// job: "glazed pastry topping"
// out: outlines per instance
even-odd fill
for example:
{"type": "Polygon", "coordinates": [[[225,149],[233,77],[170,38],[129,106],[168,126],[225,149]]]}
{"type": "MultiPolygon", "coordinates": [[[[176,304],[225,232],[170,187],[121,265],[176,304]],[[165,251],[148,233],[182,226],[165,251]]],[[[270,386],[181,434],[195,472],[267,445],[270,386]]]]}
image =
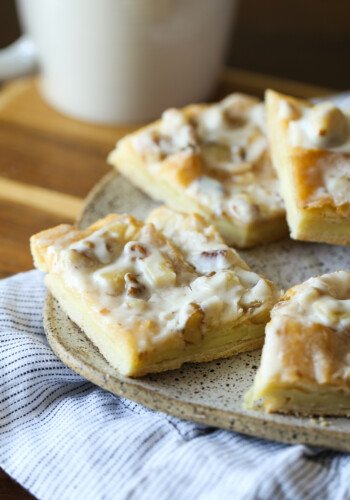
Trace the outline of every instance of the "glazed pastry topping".
{"type": "MultiPolygon", "coordinates": [[[[301,368],[306,373],[311,373],[318,383],[325,383],[332,378],[346,378],[350,383],[350,359],[349,355],[350,349],[350,272],[340,271],[318,277],[312,278],[292,289],[287,299],[280,302],[272,309],[270,322],[266,331],[269,337],[269,355],[271,359],[276,356],[276,361],[281,356],[276,353],[282,349],[278,346],[281,333],[285,330],[285,324],[291,321],[301,323],[299,335],[296,331],[290,333],[292,342],[296,347],[303,338],[305,353],[312,365],[301,368]],[[311,335],[309,341],[307,335],[311,335]]],[[[265,363],[265,377],[269,377],[268,363],[265,363]]],[[[276,366],[271,368],[271,372],[276,371],[276,366]]],[[[291,373],[286,370],[285,378],[291,373]]],[[[288,358],[288,349],[284,354],[288,358]]]]}
{"type": "MultiPolygon", "coordinates": [[[[290,142],[293,147],[299,147],[307,149],[319,149],[338,152],[350,153],[350,110],[341,110],[330,102],[323,102],[310,107],[300,107],[299,111],[300,115],[295,118],[295,115],[290,117],[289,129],[288,133],[290,142]]],[[[291,106],[284,102],[283,108],[291,106]]],[[[281,109],[280,115],[283,115],[283,109],[281,109]]]]}
{"type": "Polygon", "coordinates": [[[143,223],[130,216],[110,215],[102,227],[81,236],[69,226],[64,226],[57,240],[48,247],[47,255],[52,273],[60,275],[71,288],[98,300],[91,300],[92,307],[99,308],[106,323],[118,321],[130,328],[136,323],[147,325],[147,328],[134,328],[140,350],[147,350],[158,340],[179,331],[187,343],[195,343],[208,327],[228,322],[252,319],[264,310],[268,310],[276,300],[276,292],[273,286],[254,272],[250,271],[233,249],[226,246],[214,228],[208,226],[201,217],[193,215],[186,216],[178,215],[177,223],[171,223],[157,229],[153,222],[143,223]],[[177,230],[177,225],[182,226],[183,232],[177,230]]]}
{"type": "MultiPolygon", "coordinates": [[[[322,167],[322,174],[324,186],[319,188],[315,194],[320,197],[330,195],[337,206],[344,205],[350,203],[350,182],[349,163],[340,159],[327,166],[326,163],[321,163],[322,167]]],[[[344,213],[348,214],[348,209],[344,213]]]]}
{"type": "Polygon", "coordinates": [[[309,185],[315,184],[313,189],[310,193],[309,202],[317,204],[320,199],[327,199],[331,198],[336,206],[350,203],[350,182],[349,165],[350,143],[350,111],[346,112],[341,110],[328,101],[312,106],[293,104],[283,99],[280,103],[278,114],[280,120],[288,120],[288,139],[291,146],[311,150],[317,150],[321,153],[317,160],[317,171],[311,172],[308,178],[309,185]],[[322,156],[321,152],[329,152],[328,156],[322,156]]]}
{"type": "Polygon", "coordinates": [[[292,413],[296,415],[329,415],[350,416],[350,271],[340,271],[313,278],[288,290],[280,302],[275,305],[271,312],[271,321],[266,325],[265,339],[260,366],[256,374],[253,385],[245,396],[245,406],[249,409],[263,409],[269,412],[292,413]]]}
{"type": "Polygon", "coordinates": [[[148,130],[138,135],[134,139],[134,145],[141,153],[146,154],[147,158],[159,161],[170,155],[180,152],[185,153],[191,153],[197,150],[197,140],[194,129],[188,122],[186,118],[179,110],[173,109],[169,109],[163,113],[159,130],[148,130]]]}
{"type": "Polygon", "coordinates": [[[219,217],[236,218],[245,223],[250,223],[270,215],[283,213],[283,204],[278,191],[277,179],[270,162],[265,131],[264,105],[258,99],[240,94],[232,94],[217,104],[202,106],[190,106],[184,110],[171,109],[164,112],[158,125],[147,128],[133,138],[133,145],[138,152],[143,155],[149,169],[156,175],[161,169],[163,160],[180,161],[186,159],[200,159],[200,169],[197,162],[188,163],[187,170],[193,170],[190,182],[183,186],[189,196],[209,207],[219,217]]]}
{"type": "Polygon", "coordinates": [[[298,287],[298,292],[293,295],[290,299],[279,303],[278,307],[273,310],[272,317],[276,317],[281,318],[286,316],[293,318],[303,316],[303,323],[308,324],[316,323],[331,328],[340,332],[350,328],[350,272],[340,271],[330,274],[311,278],[298,287]]]}

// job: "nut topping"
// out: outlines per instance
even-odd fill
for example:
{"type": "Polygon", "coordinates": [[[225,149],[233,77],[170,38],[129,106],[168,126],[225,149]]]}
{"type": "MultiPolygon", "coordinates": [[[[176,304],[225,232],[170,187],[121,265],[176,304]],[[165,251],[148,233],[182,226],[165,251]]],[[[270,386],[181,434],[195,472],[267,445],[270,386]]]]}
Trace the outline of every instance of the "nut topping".
{"type": "Polygon", "coordinates": [[[131,273],[126,273],[124,278],[126,291],[127,295],[136,298],[141,296],[145,290],[146,289],[144,285],[138,281],[137,276],[131,273]]]}
{"type": "Polygon", "coordinates": [[[217,248],[219,249],[207,250],[202,252],[198,254],[193,262],[197,270],[203,274],[213,276],[212,272],[213,273],[230,268],[235,260],[233,252],[230,248],[217,248]]]}
{"type": "Polygon", "coordinates": [[[238,112],[231,109],[224,109],[223,112],[223,116],[226,123],[231,127],[241,127],[245,126],[247,121],[245,117],[244,117],[238,112]]]}
{"type": "Polygon", "coordinates": [[[107,252],[112,253],[116,250],[115,249],[120,247],[120,244],[116,238],[111,237],[107,239],[106,240],[105,244],[107,252]]]}
{"type": "Polygon", "coordinates": [[[149,255],[149,253],[146,247],[140,243],[133,242],[129,242],[125,247],[125,253],[129,256],[130,256],[131,260],[134,261],[137,259],[143,259],[149,255]]]}
{"type": "Polygon", "coordinates": [[[96,267],[99,263],[97,258],[93,252],[89,249],[83,250],[82,251],[72,248],[68,251],[69,255],[69,259],[75,269],[84,269],[96,267]]]}
{"type": "Polygon", "coordinates": [[[210,259],[216,259],[220,256],[222,257],[226,257],[228,253],[228,250],[226,249],[216,249],[218,250],[208,251],[203,251],[201,254],[202,257],[210,259]]]}
{"type": "Polygon", "coordinates": [[[242,146],[232,146],[231,148],[231,152],[232,156],[235,161],[242,161],[242,162],[246,160],[247,154],[246,148],[242,146]]]}

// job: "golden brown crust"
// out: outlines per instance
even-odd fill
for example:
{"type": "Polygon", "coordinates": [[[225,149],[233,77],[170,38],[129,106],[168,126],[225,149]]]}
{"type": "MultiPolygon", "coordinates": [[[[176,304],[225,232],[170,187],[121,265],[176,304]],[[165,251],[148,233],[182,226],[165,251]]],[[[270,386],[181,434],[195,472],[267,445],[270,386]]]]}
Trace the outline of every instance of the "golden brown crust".
{"type": "Polygon", "coordinates": [[[345,217],[350,216],[350,203],[336,204],[331,196],[323,196],[317,199],[317,190],[323,187],[321,164],[331,167],[340,160],[350,161],[350,155],[342,153],[318,149],[306,149],[299,147],[293,147],[288,141],[288,127],[291,121],[301,113],[301,109],[313,106],[307,101],[291,97],[268,89],[266,93],[266,100],[269,142],[273,153],[273,161],[278,172],[280,163],[285,163],[285,168],[292,168],[294,184],[293,188],[296,204],[300,209],[310,210],[321,209],[320,211],[326,210],[328,216],[345,217]],[[279,111],[282,103],[289,103],[296,115],[286,118],[281,118],[279,111]]]}
{"type": "MultiPolygon", "coordinates": [[[[344,355],[344,349],[349,349],[349,342],[346,336],[337,336],[333,329],[319,324],[305,325],[302,320],[297,320],[290,318],[286,318],[281,325],[281,329],[277,329],[275,334],[280,336],[280,361],[283,366],[284,373],[280,375],[279,379],[288,378],[288,383],[300,386],[316,383],[319,376],[319,370],[322,369],[322,378],[324,384],[330,384],[334,383],[337,371],[341,365],[344,355]],[[315,355],[320,363],[322,359],[322,367],[315,359],[315,355]]],[[[350,382],[343,378],[339,377],[336,382],[338,387],[345,387],[350,389],[350,382]]]]}
{"type": "Polygon", "coordinates": [[[293,143],[291,133],[296,130],[303,131],[301,121],[304,127],[309,124],[310,113],[315,110],[310,103],[279,94],[273,91],[267,91],[266,96],[267,123],[269,143],[274,166],[279,176],[281,193],[285,203],[287,212],[287,219],[292,238],[304,241],[324,242],[333,244],[350,245],[350,205],[348,201],[348,195],[346,167],[350,161],[350,155],[335,149],[324,149],[308,146],[312,141],[302,143],[303,147],[296,147],[291,144],[299,144],[300,137],[293,143]],[[302,112],[306,113],[300,118],[302,112]]]}
{"type": "Polygon", "coordinates": [[[262,407],[265,411],[306,415],[350,415],[350,322],[348,321],[350,308],[350,272],[340,271],[310,279],[304,283],[291,288],[273,308],[271,312],[271,320],[266,327],[266,337],[260,365],[252,387],[246,396],[246,405],[250,408],[262,407]]]}

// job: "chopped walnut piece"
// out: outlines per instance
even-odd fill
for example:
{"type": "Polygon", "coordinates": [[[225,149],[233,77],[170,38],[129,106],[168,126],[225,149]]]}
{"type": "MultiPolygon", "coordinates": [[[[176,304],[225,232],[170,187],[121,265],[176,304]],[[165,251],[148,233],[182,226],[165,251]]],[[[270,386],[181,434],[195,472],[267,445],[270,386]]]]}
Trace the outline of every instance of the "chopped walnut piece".
{"type": "Polygon", "coordinates": [[[70,263],[72,263],[75,269],[83,269],[97,267],[100,263],[97,258],[95,254],[88,248],[82,251],[75,249],[68,249],[70,263]]]}
{"type": "Polygon", "coordinates": [[[232,255],[233,253],[230,248],[220,248],[218,249],[208,250],[201,252],[196,260],[195,265],[197,270],[200,270],[204,274],[206,274],[230,268],[234,260],[232,255]]]}
{"type": "Polygon", "coordinates": [[[234,160],[239,161],[245,161],[247,156],[247,152],[245,147],[235,145],[231,147],[231,154],[234,160]]]}
{"type": "Polygon", "coordinates": [[[244,311],[252,312],[254,309],[261,306],[263,302],[261,301],[263,300],[255,300],[249,301],[245,300],[245,297],[241,297],[241,298],[238,303],[240,307],[242,307],[244,311]]]}
{"type": "Polygon", "coordinates": [[[105,244],[106,248],[109,253],[113,253],[116,249],[120,247],[120,243],[117,238],[110,237],[106,239],[105,244]]]}
{"type": "Polygon", "coordinates": [[[189,315],[184,328],[183,327],[182,335],[185,343],[194,344],[198,343],[202,338],[202,326],[204,318],[204,312],[198,304],[194,303],[190,303],[188,307],[190,307],[188,311],[189,315]]]}
{"type": "Polygon", "coordinates": [[[137,276],[131,273],[126,273],[124,278],[126,291],[127,295],[133,297],[140,297],[146,289],[144,285],[138,281],[137,276]]]}
{"type": "Polygon", "coordinates": [[[237,265],[241,268],[247,270],[248,267],[242,260],[235,251],[231,248],[220,248],[211,250],[213,251],[207,250],[193,256],[192,261],[195,267],[196,271],[203,275],[208,275],[208,273],[218,272],[222,271],[231,270],[237,265]]]}
{"type": "Polygon", "coordinates": [[[201,254],[202,257],[209,259],[216,259],[219,257],[226,257],[228,253],[228,250],[226,249],[216,249],[218,250],[207,251],[203,251],[201,254]]]}
{"type": "Polygon", "coordinates": [[[223,116],[225,121],[230,127],[237,128],[245,126],[247,122],[247,119],[241,115],[239,111],[233,111],[233,110],[229,108],[223,110],[223,116]]]}
{"type": "Polygon", "coordinates": [[[149,254],[148,250],[145,246],[140,243],[134,242],[130,242],[126,245],[125,246],[125,250],[124,250],[127,255],[130,256],[131,260],[142,259],[148,256],[149,254]]]}

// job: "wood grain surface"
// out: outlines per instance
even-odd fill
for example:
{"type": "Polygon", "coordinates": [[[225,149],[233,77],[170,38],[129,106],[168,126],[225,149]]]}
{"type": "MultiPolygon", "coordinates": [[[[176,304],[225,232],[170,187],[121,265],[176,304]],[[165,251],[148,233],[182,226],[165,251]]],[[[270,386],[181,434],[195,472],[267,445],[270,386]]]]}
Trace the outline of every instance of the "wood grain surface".
{"type": "MultiPolygon", "coordinates": [[[[4,277],[33,268],[28,245],[30,235],[43,229],[64,222],[73,222],[83,205],[83,199],[98,180],[110,170],[106,162],[106,157],[116,141],[137,126],[101,126],[86,124],[62,115],[44,103],[39,94],[37,79],[31,78],[14,81],[0,90],[0,277],[4,277]]],[[[331,91],[328,89],[297,83],[239,70],[226,70],[222,76],[219,93],[223,95],[233,91],[244,91],[262,96],[264,89],[267,87],[301,96],[323,95],[331,91]]],[[[26,499],[32,497],[8,476],[0,471],[0,499],[26,499]]]]}

